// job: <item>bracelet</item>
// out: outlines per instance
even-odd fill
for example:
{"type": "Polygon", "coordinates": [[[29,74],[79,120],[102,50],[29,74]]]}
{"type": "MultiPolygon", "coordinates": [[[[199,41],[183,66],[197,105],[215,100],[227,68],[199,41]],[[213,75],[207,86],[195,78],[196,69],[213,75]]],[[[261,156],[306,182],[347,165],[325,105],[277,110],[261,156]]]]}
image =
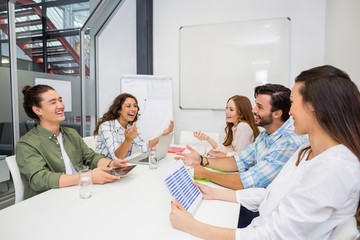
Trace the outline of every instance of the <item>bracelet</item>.
{"type": "Polygon", "coordinates": [[[209,165],[209,161],[207,157],[203,157],[206,159],[206,163],[202,165],[205,167],[209,165]]]}
{"type": "Polygon", "coordinates": [[[200,161],[200,166],[205,167],[208,165],[209,165],[209,159],[208,161],[207,157],[204,157],[200,155],[201,160],[200,161]],[[206,158],[206,162],[208,162],[204,164],[203,160],[204,160],[204,158],[206,158]]]}
{"type": "Polygon", "coordinates": [[[107,166],[108,167],[110,167],[111,163],[114,161],[112,160],[110,160],[107,166]]]}

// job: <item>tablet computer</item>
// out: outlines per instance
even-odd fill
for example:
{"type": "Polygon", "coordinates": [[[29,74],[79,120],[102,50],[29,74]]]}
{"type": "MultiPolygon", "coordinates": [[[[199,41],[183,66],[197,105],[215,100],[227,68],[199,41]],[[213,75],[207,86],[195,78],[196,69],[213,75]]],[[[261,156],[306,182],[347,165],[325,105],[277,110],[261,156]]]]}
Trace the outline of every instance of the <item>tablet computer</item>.
{"type": "Polygon", "coordinates": [[[117,176],[119,176],[123,177],[127,175],[132,169],[136,167],[136,165],[128,165],[128,166],[117,168],[114,169],[110,171],[110,174],[117,176]]]}
{"type": "Polygon", "coordinates": [[[193,184],[193,180],[189,172],[184,165],[183,161],[179,160],[173,164],[167,169],[161,173],[164,182],[167,189],[171,196],[176,198],[181,205],[189,212],[194,215],[202,200],[203,195],[200,190],[197,186],[193,184]]]}

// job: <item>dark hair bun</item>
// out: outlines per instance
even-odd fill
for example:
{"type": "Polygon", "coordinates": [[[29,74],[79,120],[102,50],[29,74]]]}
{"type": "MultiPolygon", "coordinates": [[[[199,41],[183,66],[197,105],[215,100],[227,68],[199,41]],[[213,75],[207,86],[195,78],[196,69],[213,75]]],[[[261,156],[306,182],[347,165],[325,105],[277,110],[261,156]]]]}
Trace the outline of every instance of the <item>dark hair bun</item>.
{"type": "Polygon", "coordinates": [[[23,95],[26,96],[28,92],[29,92],[32,87],[28,85],[26,86],[24,86],[24,88],[22,90],[23,95]]]}

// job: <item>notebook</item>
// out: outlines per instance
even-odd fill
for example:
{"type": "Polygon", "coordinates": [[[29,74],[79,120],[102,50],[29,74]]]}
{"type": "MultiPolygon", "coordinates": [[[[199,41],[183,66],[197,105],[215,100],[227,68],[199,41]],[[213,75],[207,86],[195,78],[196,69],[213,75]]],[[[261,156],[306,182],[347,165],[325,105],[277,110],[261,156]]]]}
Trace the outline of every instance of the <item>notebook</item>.
{"type": "MultiPolygon", "coordinates": [[[[156,147],[155,156],[156,160],[158,161],[162,159],[167,155],[168,149],[170,145],[174,135],[174,132],[172,132],[167,135],[159,137],[159,141],[156,147]]],[[[144,153],[137,153],[125,158],[129,163],[142,164],[148,164],[148,160],[149,154],[148,152],[144,153]]]]}
{"type": "Polygon", "coordinates": [[[171,196],[176,198],[179,203],[189,212],[194,215],[200,204],[203,196],[199,188],[193,184],[193,180],[189,172],[184,165],[183,161],[179,160],[173,164],[167,169],[161,173],[162,178],[171,196]]]}

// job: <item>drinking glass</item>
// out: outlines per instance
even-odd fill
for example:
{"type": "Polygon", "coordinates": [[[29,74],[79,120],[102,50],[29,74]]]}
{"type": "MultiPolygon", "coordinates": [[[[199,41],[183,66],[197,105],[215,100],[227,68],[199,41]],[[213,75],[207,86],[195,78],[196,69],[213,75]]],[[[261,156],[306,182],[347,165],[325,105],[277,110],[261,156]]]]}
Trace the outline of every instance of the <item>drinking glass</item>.
{"type": "Polygon", "coordinates": [[[92,195],[92,183],[91,170],[87,167],[84,168],[79,171],[80,176],[79,185],[79,194],[80,198],[85,199],[87,199],[91,197],[92,195]]]}

